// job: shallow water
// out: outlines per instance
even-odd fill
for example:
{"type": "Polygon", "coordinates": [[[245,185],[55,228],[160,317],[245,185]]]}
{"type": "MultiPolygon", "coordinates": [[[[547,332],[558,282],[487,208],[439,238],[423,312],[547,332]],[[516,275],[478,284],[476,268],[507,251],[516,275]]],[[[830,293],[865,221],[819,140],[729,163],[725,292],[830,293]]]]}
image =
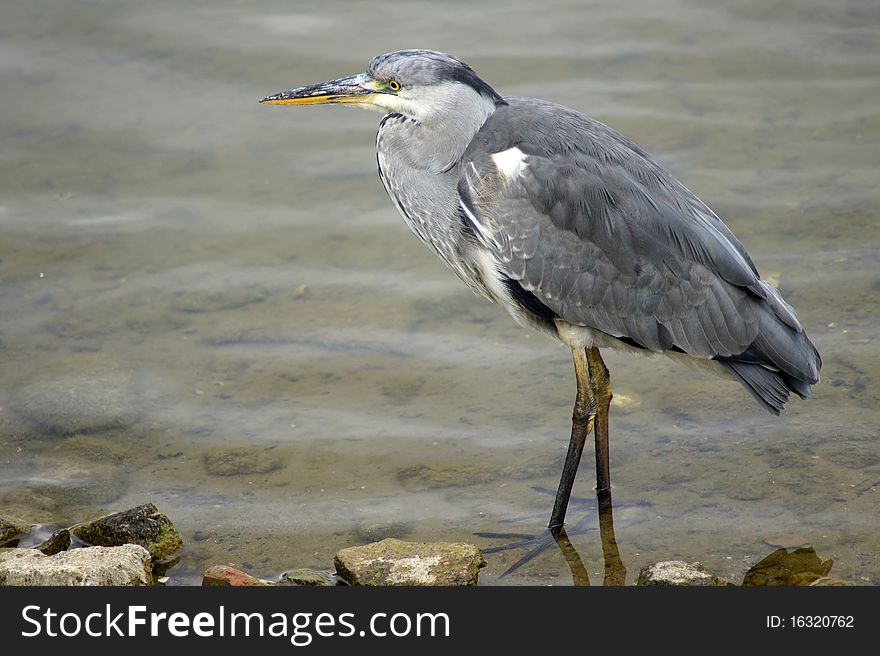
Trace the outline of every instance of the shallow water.
{"type": "MultiPolygon", "coordinates": [[[[748,248],[764,276],[779,285],[824,356],[823,380],[810,402],[793,401],[780,419],[761,412],[742,388],[669,362],[607,353],[617,399],[611,412],[616,537],[630,584],[645,564],[668,559],[697,560],[734,581],[779,546],[812,545],[822,560],[833,560],[831,575],[858,584],[880,584],[878,328],[880,317],[880,83],[880,9],[873,3],[727,1],[712,9],[687,1],[621,3],[506,3],[503,12],[481,3],[260,2],[137,2],[11,3],[0,22],[0,286],[0,513],[55,527],[152,500],[174,520],[187,543],[170,582],[194,583],[208,564],[233,563],[266,577],[296,566],[330,568],[335,550],[390,535],[415,540],[469,540],[486,547],[501,543],[475,532],[536,532],[545,525],[555,488],[567,443],[574,382],[567,349],[517,328],[501,310],[472,295],[410,235],[376,180],[373,139],[379,116],[338,107],[293,109],[257,105],[260,96],[362,70],[372,54],[417,45],[456,53],[504,94],[539,96],[575,107],[615,126],[655,155],[720,214],[748,248]]],[[[483,584],[572,584],[563,555],[551,549],[503,579],[499,575],[525,552],[491,554],[483,584]]],[[[594,583],[602,581],[603,557],[595,521],[572,538],[594,583]]],[[[588,451],[574,495],[591,498],[592,456],[588,451]]]]}

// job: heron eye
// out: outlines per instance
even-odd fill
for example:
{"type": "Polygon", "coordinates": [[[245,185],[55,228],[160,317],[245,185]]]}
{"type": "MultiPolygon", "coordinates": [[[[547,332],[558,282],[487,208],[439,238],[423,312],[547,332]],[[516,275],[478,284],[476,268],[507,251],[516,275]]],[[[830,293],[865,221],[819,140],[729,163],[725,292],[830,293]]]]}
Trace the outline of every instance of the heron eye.
{"type": "Polygon", "coordinates": [[[393,80],[389,80],[387,83],[387,87],[392,91],[396,92],[400,90],[401,86],[397,81],[393,80]]]}

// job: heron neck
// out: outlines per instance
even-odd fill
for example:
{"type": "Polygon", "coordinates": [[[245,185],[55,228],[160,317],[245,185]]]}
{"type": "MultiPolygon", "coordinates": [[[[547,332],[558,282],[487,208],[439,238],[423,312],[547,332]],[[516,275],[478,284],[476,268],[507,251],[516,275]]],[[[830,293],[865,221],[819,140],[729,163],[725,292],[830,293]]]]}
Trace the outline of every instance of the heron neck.
{"type": "Polygon", "coordinates": [[[461,223],[458,217],[458,200],[457,185],[460,172],[460,160],[472,139],[495,109],[494,103],[485,102],[475,106],[472,111],[448,113],[451,118],[423,122],[400,114],[388,114],[382,120],[377,136],[377,155],[380,177],[388,193],[410,229],[467,283],[471,284],[469,275],[463,270],[454,249],[460,242],[461,223]]]}
{"type": "Polygon", "coordinates": [[[474,136],[495,110],[495,104],[479,94],[469,93],[463,96],[448,100],[428,116],[421,119],[398,114],[387,114],[380,126],[380,136],[385,128],[389,137],[385,145],[401,162],[415,170],[437,175],[447,174],[455,168],[474,136]]]}

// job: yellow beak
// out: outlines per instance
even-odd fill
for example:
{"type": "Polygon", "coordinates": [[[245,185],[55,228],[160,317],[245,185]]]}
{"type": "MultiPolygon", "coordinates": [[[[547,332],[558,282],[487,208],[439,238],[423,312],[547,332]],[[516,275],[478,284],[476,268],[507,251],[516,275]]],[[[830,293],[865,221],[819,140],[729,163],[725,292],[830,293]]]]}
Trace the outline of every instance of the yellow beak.
{"type": "Polygon", "coordinates": [[[371,103],[375,94],[390,93],[384,87],[365,74],[360,74],[352,76],[293,89],[262,98],[259,103],[282,105],[301,105],[339,103],[371,103]]]}

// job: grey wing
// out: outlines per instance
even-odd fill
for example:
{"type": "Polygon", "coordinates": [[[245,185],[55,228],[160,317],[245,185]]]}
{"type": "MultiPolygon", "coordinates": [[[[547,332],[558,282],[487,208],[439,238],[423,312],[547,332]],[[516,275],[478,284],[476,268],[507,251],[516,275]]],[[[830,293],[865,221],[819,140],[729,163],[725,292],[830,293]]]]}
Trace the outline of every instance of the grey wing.
{"type": "MultiPolygon", "coordinates": [[[[642,193],[624,171],[606,166],[599,173],[599,163],[584,156],[525,157],[514,180],[507,180],[490,156],[467,163],[459,193],[471,216],[475,217],[478,234],[492,251],[501,271],[570,323],[589,326],[657,352],[675,347],[700,358],[736,354],[746,349],[758,330],[753,314],[736,311],[736,302],[744,294],[711,273],[703,261],[710,257],[671,208],[642,193]]],[[[751,271],[733,269],[740,277],[756,279],[751,271]]]]}
{"type": "Polygon", "coordinates": [[[763,403],[778,411],[792,390],[805,397],[818,377],[819,358],[790,308],[773,288],[762,281],[741,244],[706,206],[627,141],[603,125],[588,123],[579,132],[567,124],[559,127],[570,132],[568,145],[519,139],[514,147],[494,137],[491,129],[478,137],[466,153],[459,185],[459,200],[481,246],[490,252],[500,273],[517,283],[565,321],[597,329],[629,344],[653,351],[677,350],[696,357],[738,363],[730,368],[763,403]],[[755,367],[783,372],[781,381],[768,381],[755,367]]]}

